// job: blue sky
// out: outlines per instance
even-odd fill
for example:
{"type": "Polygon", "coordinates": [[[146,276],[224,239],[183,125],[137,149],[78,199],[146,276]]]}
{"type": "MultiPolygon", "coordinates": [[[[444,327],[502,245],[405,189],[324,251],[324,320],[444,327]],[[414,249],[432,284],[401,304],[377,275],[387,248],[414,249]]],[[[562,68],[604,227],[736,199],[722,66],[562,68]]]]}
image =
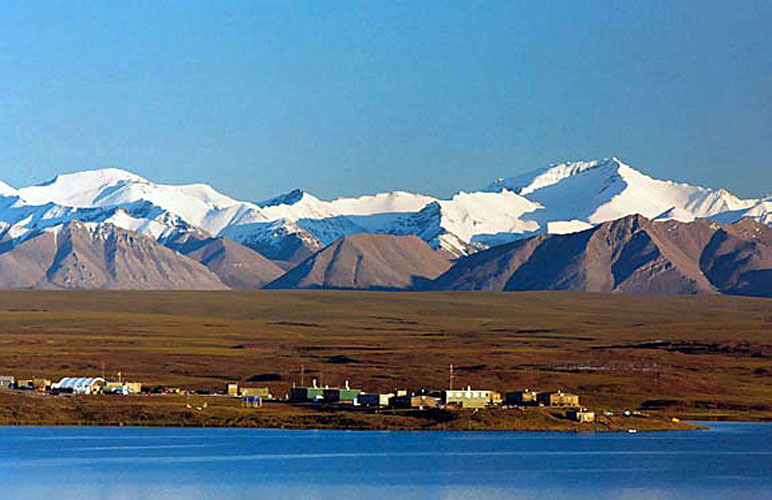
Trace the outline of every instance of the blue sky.
{"type": "Polygon", "coordinates": [[[259,200],[300,186],[322,197],[402,189],[442,196],[482,187],[496,177],[512,175],[556,161],[616,155],[650,175],[728,189],[742,196],[759,196],[772,191],[772,35],[772,1],[531,1],[475,2],[471,1],[201,2],[189,1],[61,2],[0,0],[0,178],[19,187],[60,173],[112,165],[125,168],[159,182],[206,182],[237,198],[259,200]]]}

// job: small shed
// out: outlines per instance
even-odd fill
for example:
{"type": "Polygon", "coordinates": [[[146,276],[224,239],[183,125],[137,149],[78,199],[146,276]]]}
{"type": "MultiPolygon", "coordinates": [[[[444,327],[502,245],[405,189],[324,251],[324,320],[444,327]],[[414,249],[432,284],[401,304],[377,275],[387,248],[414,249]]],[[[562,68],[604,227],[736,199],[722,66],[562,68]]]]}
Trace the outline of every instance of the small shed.
{"type": "Polygon", "coordinates": [[[586,409],[571,409],[566,411],[566,417],[572,420],[582,423],[591,423],[596,421],[595,413],[586,409]]]}
{"type": "Polygon", "coordinates": [[[0,376],[0,389],[12,389],[15,384],[15,378],[12,376],[0,376]]]}

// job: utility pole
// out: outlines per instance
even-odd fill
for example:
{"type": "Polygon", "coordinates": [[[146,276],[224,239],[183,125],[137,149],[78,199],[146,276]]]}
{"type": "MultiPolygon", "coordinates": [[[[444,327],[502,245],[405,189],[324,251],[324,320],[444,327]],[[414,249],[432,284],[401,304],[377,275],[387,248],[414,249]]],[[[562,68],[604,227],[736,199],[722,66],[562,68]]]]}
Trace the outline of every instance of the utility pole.
{"type": "Polygon", "coordinates": [[[301,364],[301,372],[300,376],[301,380],[301,387],[305,387],[304,380],[304,365],[301,364]]]}
{"type": "Polygon", "coordinates": [[[453,380],[454,376],[453,373],[453,364],[450,364],[449,369],[449,390],[453,390],[453,380]]]}

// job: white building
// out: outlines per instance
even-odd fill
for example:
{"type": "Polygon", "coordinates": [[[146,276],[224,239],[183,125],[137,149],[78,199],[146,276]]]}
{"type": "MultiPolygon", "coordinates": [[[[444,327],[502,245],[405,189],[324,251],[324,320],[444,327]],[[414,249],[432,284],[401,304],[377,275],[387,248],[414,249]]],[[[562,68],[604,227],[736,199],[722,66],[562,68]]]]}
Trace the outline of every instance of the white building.
{"type": "Polygon", "coordinates": [[[105,384],[105,380],[100,377],[65,377],[58,382],[52,385],[52,389],[59,392],[70,392],[76,394],[96,394],[101,392],[105,384]]]}

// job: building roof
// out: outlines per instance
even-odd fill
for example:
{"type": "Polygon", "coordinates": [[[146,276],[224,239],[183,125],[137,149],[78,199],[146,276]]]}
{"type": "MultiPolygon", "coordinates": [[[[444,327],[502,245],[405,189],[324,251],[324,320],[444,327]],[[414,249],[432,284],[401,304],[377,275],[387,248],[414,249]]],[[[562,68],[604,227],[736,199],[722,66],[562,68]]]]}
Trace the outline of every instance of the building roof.
{"type": "Polygon", "coordinates": [[[54,384],[54,388],[59,389],[71,389],[75,392],[87,391],[94,383],[98,382],[105,383],[105,380],[101,377],[66,377],[61,379],[58,383],[54,384]]]}

